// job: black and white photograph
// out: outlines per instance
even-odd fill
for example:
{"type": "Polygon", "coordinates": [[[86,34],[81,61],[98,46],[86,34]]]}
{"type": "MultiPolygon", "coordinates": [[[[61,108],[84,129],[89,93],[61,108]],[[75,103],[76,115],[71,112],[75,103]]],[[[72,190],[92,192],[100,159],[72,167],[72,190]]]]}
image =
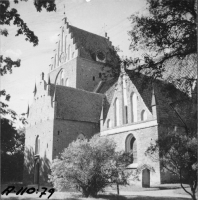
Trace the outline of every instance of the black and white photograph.
{"type": "Polygon", "coordinates": [[[186,200],[198,200],[198,168],[197,105],[197,4],[197,0],[0,0],[0,59],[1,85],[0,89],[1,143],[1,200],[37,200],[41,199],[62,200],[186,200]]]}

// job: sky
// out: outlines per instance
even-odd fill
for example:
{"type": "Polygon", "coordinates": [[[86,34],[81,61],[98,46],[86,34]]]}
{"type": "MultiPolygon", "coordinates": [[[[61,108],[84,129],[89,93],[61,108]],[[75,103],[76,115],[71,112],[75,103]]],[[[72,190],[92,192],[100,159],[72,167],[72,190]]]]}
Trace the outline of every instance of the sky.
{"type": "Polygon", "coordinates": [[[9,8],[16,8],[22,19],[26,22],[28,26],[39,38],[39,45],[33,48],[33,44],[26,41],[23,35],[15,37],[16,32],[16,28],[11,22],[11,25],[6,27],[9,33],[8,37],[0,37],[0,45],[1,55],[10,57],[14,60],[18,58],[21,59],[21,66],[18,68],[14,68],[12,74],[7,74],[1,77],[1,90],[5,89],[11,96],[9,107],[14,110],[19,114],[23,113],[27,111],[28,104],[31,104],[33,97],[33,91],[35,82],[39,80],[41,72],[45,72],[45,79],[47,78],[47,74],[49,71],[49,66],[51,63],[51,57],[53,57],[53,51],[56,47],[57,37],[60,32],[61,23],[64,16],[64,4],[66,16],[70,24],[77,27],[96,34],[103,36],[106,31],[114,46],[118,46],[123,51],[118,54],[134,58],[134,53],[129,50],[130,38],[127,32],[131,30],[132,26],[128,18],[137,12],[141,13],[145,11],[146,5],[145,0],[56,0],[57,12],[47,12],[44,10],[41,12],[37,12],[33,4],[33,0],[28,0],[28,2],[19,2],[19,4],[14,4],[12,0],[9,8]]]}

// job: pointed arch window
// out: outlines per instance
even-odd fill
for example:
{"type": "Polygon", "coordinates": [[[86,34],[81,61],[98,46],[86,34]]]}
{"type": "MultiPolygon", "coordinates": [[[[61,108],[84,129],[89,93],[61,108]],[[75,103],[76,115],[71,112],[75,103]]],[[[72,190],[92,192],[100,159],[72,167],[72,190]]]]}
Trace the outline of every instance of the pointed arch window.
{"type": "Polygon", "coordinates": [[[126,151],[127,152],[132,152],[132,163],[137,163],[137,143],[136,138],[132,135],[134,134],[131,134],[127,136],[125,145],[126,151]]]}
{"type": "Polygon", "coordinates": [[[114,102],[114,126],[118,126],[119,124],[119,100],[116,98],[114,102]]]}
{"type": "Polygon", "coordinates": [[[65,86],[69,86],[69,80],[68,77],[65,81],[65,86]]]}
{"type": "Polygon", "coordinates": [[[40,140],[38,134],[35,141],[35,155],[38,155],[40,151],[40,140]]]}
{"type": "Polygon", "coordinates": [[[64,85],[64,71],[61,72],[60,81],[60,85],[64,85]]]}
{"type": "Polygon", "coordinates": [[[134,92],[133,94],[132,92],[130,100],[131,102],[131,122],[137,122],[137,96],[134,92]]]}
{"type": "Polygon", "coordinates": [[[147,114],[145,110],[142,110],[141,115],[141,121],[146,121],[147,119],[147,114]]]}

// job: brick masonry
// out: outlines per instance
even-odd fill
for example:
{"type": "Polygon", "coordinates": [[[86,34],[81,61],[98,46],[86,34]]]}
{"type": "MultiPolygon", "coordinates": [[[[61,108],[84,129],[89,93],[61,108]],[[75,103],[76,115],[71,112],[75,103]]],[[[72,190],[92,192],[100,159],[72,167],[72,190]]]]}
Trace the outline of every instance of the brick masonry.
{"type": "MultiPolygon", "coordinates": [[[[126,150],[126,138],[131,134],[135,137],[137,144],[137,166],[133,165],[128,166],[128,170],[134,170],[138,167],[154,169],[150,171],[150,182],[152,186],[160,183],[173,181],[174,177],[169,176],[161,170],[160,162],[155,162],[145,155],[145,152],[151,143],[155,142],[168,127],[174,128],[174,124],[180,125],[177,118],[164,103],[160,103],[160,99],[163,99],[167,91],[172,91],[166,101],[172,101],[185,96],[183,93],[171,89],[158,82],[155,88],[151,88],[143,89],[141,82],[144,78],[130,77],[125,73],[121,73],[120,77],[103,82],[97,92],[93,92],[96,87],[101,83],[101,77],[100,73],[104,73],[106,66],[103,62],[93,60],[93,53],[95,49],[94,42],[98,41],[97,48],[108,54],[108,48],[113,46],[107,39],[70,26],[66,21],[63,27],[65,31],[60,34],[60,38],[55,51],[56,59],[52,61],[49,73],[47,76],[48,82],[42,79],[36,84],[34,92],[34,99],[29,111],[28,118],[28,124],[26,128],[26,135],[25,146],[26,150],[24,168],[24,183],[31,184],[34,182],[36,172],[35,169],[35,146],[36,138],[39,137],[40,142],[39,153],[40,159],[39,164],[39,183],[44,185],[48,184],[48,175],[50,172],[50,165],[53,159],[57,157],[71,142],[76,140],[79,135],[90,138],[95,134],[99,133],[113,139],[117,145],[117,150],[126,150]],[[132,112],[131,95],[134,93],[137,97],[137,122],[132,122],[132,112]],[[119,102],[119,122],[117,126],[114,125],[115,117],[115,105],[114,105],[116,98],[119,102]],[[81,32],[87,40],[85,45],[80,39],[81,32]],[[142,121],[141,114],[143,109],[148,117],[142,121]],[[71,57],[68,59],[68,48],[69,44],[71,57]],[[110,127],[107,126],[108,119],[112,122],[110,127]],[[66,39],[63,46],[62,33],[66,39]],[[128,121],[126,123],[126,112],[125,108],[127,104],[127,117],[128,121]],[[64,85],[69,78],[69,87],[64,85]],[[63,68],[63,75],[57,73],[63,68]],[[65,58],[60,55],[65,52],[65,58]],[[56,75],[57,80],[55,85],[56,75]]],[[[136,184],[142,184],[142,171],[139,176],[139,180],[136,184]]]]}

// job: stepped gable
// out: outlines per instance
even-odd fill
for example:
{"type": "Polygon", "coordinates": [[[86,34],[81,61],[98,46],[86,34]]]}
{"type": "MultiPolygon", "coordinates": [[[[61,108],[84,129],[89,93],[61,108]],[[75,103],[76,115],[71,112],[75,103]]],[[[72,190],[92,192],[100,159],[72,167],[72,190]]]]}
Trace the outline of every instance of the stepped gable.
{"type": "Polygon", "coordinates": [[[149,110],[152,112],[152,106],[151,108],[152,102],[152,91],[154,87],[154,89],[155,97],[157,105],[157,115],[158,123],[167,124],[174,124],[179,126],[183,126],[182,122],[180,121],[175,112],[170,106],[169,104],[173,102],[175,102],[179,100],[188,98],[186,94],[177,89],[173,84],[165,82],[166,81],[160,80],[156,80],[152,82],[151,78],[145,75],[141,74],[134,73],[129,75],[132,82],[135,86],[149,110]]]}
{"type": "Polygon", "coordinates": [[[101,51],[102,52],[107,55],[109,51],[109,49],[111,49],[113,48],[110,41],[109,42],[108,38],[103,37],[89,32],[78,28],[71,25],[69,25],[70,32],[72,33],[78,48],[80,51],[80,57],[82,57],[88,59],[95,60],[97,52],[101,51]]]}
{"type": "Polygon", "coordinates": [[[62,119],[73,120],[77,121],[88,122],[99,123],[102,106],[102,102],[104,97],[104,95],[90,92],[74,88],[57,85],[56,86],[56,90],[53,84],[51,84],[50,89],[50,93],[52,97],[53,95],[56,102],[57,102],[56,107],[56,117],[62,119]],[[54,89],[55,91],[55,96],[54,93],[54,89]]]}

